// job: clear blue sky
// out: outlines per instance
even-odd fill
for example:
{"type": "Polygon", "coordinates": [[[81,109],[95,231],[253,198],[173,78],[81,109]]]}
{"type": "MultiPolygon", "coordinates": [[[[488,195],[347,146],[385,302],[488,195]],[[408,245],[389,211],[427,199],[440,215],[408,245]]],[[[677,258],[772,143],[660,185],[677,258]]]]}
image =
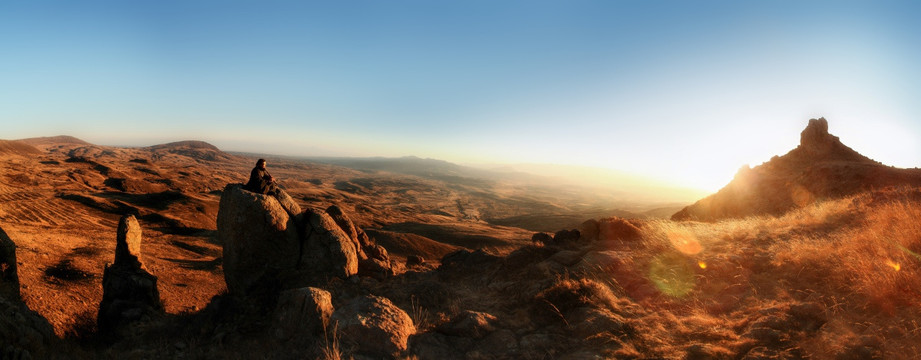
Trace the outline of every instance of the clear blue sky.
{"type": "Polygon", "coordinates": [[[226,150],[305,155],[422,156],[466,163],[562,163],[622,169],[712,191],[729,181],[741,164],[756,164],[796,147],[799,132],[810,117],[826,116],[831,131],[856,150],[884,163],[904,167],[921,166],[921,7],[910,2],[698,1],[190,1],[0,1],[0,139],[69,134],[98,144],[145,145],[185,139],[204,139],[226,150]]]}

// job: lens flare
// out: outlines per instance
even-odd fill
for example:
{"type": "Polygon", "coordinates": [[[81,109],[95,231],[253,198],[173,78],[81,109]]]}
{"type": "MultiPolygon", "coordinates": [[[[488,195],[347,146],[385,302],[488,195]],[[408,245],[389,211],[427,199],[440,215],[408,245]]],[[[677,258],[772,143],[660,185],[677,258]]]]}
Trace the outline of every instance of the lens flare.
{"type": "Polygon", "coordinates": [[[698,265],[701,269],[705,269],[707,268],[707,264],[703,261],[698,261],[698,265]]]}
{"type": "Polygon", "coordinates": [[[890,260],[887,260],[887,265],[893,268],[895,272],[896,271],[900,271],[901,267],[899,263],[894,262],[890,260]]]}
{"type": "Polygon", "coordinates": [[[703,246],[699,242],[694,234],[687,230],[681,229],[672,229],[667,232],[666,235],[669,241],[675,249],[686,255],[695,255],[699,253],[703,250],[703,246]]]}
{"type": "Polygon", "coordinates": [[[686,296],[696,286],[695,271],[692,261],[680,253],[673,252],[656,256],[650,263],[649,278],[660,292],[673,297],[680,298],[686,296]]]}
{"type": "Polygon", "coordinates": [[[791,198],[795,204],[796,204],[800,207],[803,207],[814,202],[815,198],[813,194],[807,189],[803,186],[798,184],[794,184],[791,190],[791,198]]]}

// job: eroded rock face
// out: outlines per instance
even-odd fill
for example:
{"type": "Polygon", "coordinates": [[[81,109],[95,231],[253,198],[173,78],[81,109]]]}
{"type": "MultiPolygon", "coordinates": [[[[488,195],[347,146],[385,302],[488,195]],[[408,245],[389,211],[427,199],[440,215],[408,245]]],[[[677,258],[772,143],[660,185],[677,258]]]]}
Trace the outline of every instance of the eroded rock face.
{"type": "Polygon", "coordinates": [[[20,301],[19,283],[17,270],[16,253],[16,245],[0,227],[0,297],[4,298],[11,301],[20,301]]]}
{"type": "Polygon", "coordinates": [[[416,329],[411,318],[402,310],[391,303],[389,299],[370,295],[357,297],[345,306],[335,311],[331,319],[337,325],[342,341],[356,347],[359,353],[374,356],[397,357],[406,350],[409,337],[415,333],[416,329]]]}
{"type": "Polygon", "coordinates": [[[134,215],[126,215],[120,219],[117,234],[116,254],[114,264],[105,267],[103,281],[103,296],[97,317],[99,330],[103,333],[110,333],[117,332],[122,328],[130,323],[162,313],[163,309],[157,286],[157,277],[147,271],[140,260],[141,254],[141,229],[134,215]]]}

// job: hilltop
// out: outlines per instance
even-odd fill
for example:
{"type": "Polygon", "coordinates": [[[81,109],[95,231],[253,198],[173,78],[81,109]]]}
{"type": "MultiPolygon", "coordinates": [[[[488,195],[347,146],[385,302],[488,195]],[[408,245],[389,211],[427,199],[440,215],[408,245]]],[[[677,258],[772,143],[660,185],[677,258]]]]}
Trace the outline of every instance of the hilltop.
{"type": "Polygon", "coordinates": [[[674,214],[671,219],[713,221],[728,218],[740,218],[753,215],[777,215],[821,201],[835,199],[871,190],[895,186],[921,186],[921,169],[902,169],[884,165],[865,156],[845,145],[838,138],[829,133],[827,119],[810,119],[806,128],[802,132],[799,146],[782,156],[776,156],[769,161],[753,168],[746,166],[741,168],[730,183],[716,193],[704,198],[674,214]]]}
{"type": "Polygon", "coordinates": [[[7,154],[23,156],[40,154],[42,152],[40,150],[29,144],[22,141],[0,140],[0,154],[7,154]]]}

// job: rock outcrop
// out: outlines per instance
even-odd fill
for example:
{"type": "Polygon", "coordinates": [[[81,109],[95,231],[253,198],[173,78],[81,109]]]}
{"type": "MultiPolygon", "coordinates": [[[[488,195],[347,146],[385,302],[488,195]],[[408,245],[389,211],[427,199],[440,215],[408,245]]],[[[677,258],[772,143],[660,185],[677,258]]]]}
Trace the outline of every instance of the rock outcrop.
{"type": "Polygon", "coordinates": [[[416,332],[416,328],[408,314],[391,303],[388,299],[371,295],[357,297],[333,313],[332,322],[337,326],[342,341],[356,348],[358,353],[378,357],[396,357],[403,353],[407,348],[409,337],[416,332]]]}
{"type": "Polygon", "coordinates": [[[335,205],[326,210],[308,209],[301,212],[299,206],[283,192],[278,197],[254,193],[243,189],[240,184],[230,184],[225,187],[220,204],[217,222],[218,226],[218,237],[224,249],[224,273],[228,288],[231,293],[242,295],[265,291],[267,283],[278,291],[317,285],[332,277],[347,278],[355,275],[370,276],[380,279],[391,276],[393,271],[386,249],[377,245],[335,205]]]}
{"type": "Polygon", "coordinates": [[[743,166],[728,185],[711,195],[683,209],[672,216],[672,220],[692,220],[713,221],[726,218],[736,218],[754,215],[776,215],[823,200],[844,197],[872,189],[878,189],[894,186],[921,186],[921,169],[901,169],[883,165],[860,154],[842,143],[839,138],[828,133],[829,123],[825,118],[809,119],[807,127],[800,133],[800,145],[783,156],[776,156],[764,164],[751,168],[743,166]]]}
{"type": "Polygon", "coordinates": [[[103,281],[103,298],[100,304],[97,321],[100,332],[105,333],[116,333],[125,326],[135,321],[162,313],[163,309],[157,286],[157,277],[148,272],[140,261],[141,251],[141,229],[134,215],[126,215],[120,219],[117,232],[115,259],[114,263],[105,267],[103,281]]]}
{"type": "Polygon", "coordinates": [[[20,301],[19,283],[17,269],[16,252],[16,245],[2,229],[0,229],[0,297],[13,301],[20,301]]]}
{"type": "Polygon", "coordinates": [[[51,325],[41,316],[28,308],[22,301],[20,297],[16,258],[16,247],[14,241],[0,228],[0,359],[21,359],[42,358],[46,356],[47,349],[56,339],[51,325]]]}

